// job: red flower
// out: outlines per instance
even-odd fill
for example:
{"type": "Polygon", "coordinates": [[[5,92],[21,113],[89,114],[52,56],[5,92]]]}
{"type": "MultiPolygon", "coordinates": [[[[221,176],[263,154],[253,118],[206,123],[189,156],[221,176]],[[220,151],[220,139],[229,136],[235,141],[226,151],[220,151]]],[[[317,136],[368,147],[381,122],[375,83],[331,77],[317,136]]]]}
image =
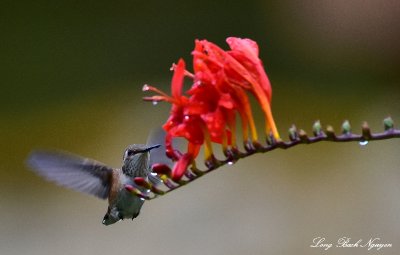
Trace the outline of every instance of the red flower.
{"type": "Polygon", "coordinates": [[[194,86],[187,92],[190,96],[189,103],[185,112],[189,116],[200,116],[208,131],[212,142],[219,143],[231,144],[231,131],[226,127],[228,120],[234,119],[234,115],[232,115],[232,111],[235,109],[229,94],[222,93],[214,86],[208,83],[202,82],[194,86]]]}
{"type": "Polygon", "coordinates": [[[144,91],[150,90],[159,94],[158,96],[146,97],[143,99],[154,101],[166,101],[172,104],[170,115],[163,127],[167,133],[166,140],[166,152],[169,157],[177,161],[172,172],[172,178],[175,180],[179,180],[182,176],[187,168],[197,156],[201,146],[204,142],[204,128],[205,124],[199,116],[192,114],[186,110],[189,108],[189,99],[182,95],[183,82],[186,70],[185,69],[185,63],[181,58],[178,63],[174,68],[174,73],[171,84],[171,97],[161,91],[151,86],[147,85],[143,86],[144,91]],[[172,141],[174,137],[184,137],[188,142],[188,152],[182,155],[173,148],[172,141]]]}
{"type": "MultiPolygon", "coordinates": [[[[195,50],[193,51],[195,76],[199,83],[204,84],[211,84],[215,87],[222,93],[221,100],[222,100],[221,105],[226,105],[232,110],[238,111],[242,120],[243,138],[244,142],[248,140],[248,125],[250,125],[252,137],[253,140],[257,140],[257,134],[252,115],[248,98],[242,88],[234,85],[235,83],[247,86],[244,81],[236,81],[234,76],[239,76],[227,71],[226,66],[230,58],[236,63],[228,54],[217,46],[205,40],[196,40],[195,50]]],[[[235,126],[234,115],[231,110],[230,118],[227,116],[226,121],[233,133],[234,138],[232,142],[235,146],[235,126]]]]}
{"type": "MultiPolygon", "coordinates": [[[[271,129],[275,139],[280,140],[279,134],[275,125],[270,107],[272,92],[271,85],[263,67],[262,62],[258,57],[258,47],[256,43],[249,39],[245,39],[230,37],[227,41],[231,49],[230,51],[224,51],[214,44],[204,40],[200,41],[196,41],[195,51],[193,52],[194,58],[194,67],[195,71],[204,72],[201,70],[211,70],[214,75],[212,81],[218,86],[232,87],[239,86],[249,91],[255,96],[263,110],[266,120],[266,133],[268,136],[271,129]],[[221,83],[215,82],[218,80],[226,81],[221,83]]],[[[247,116],[250,122],[253,138],[253,140],[257,140],[255,129],[250,112],[246,110],[246,114],[241,114],[242,117],[247,116]]],[[[202,77],[210,77],[210,74],[206,75],[202,74],[202,77]]],[[[240,98],[245,101],[244,95],[240,98]]],[[[244,109],[243,105],[240,109],[244,109]]]]}
{"type": "Polygon", "coordinates": [[[181,59],[173,69],[174,73],[171,84],[171,97],[153,87],[147,85],[142,89],[153,91],[160,95],[144,98],[145,100],[158,101],[166,101],[172,104],[170,116],[163,127],[167,133],[166,139],[167,155],[177,162],[172,170],[172,177],[176,182],[181,178],[197,156],[201,146],[205,144],[205,156],[207,160],[213,157],[211,142],[222,144],[224,151],[229,147],[236,148],[236,115],[240,115],[243,133],[243,142],[249,142],[248,133],[249,126],[253,143],[258,140],[257,133],[246,91],[251,92],[257,99],[265,115],[266,121],[266,134],[272,133],[276,140],[280,140],[272,115],[270,105],[272,93],[271,86],[258,55],[258,45],[250,39],[231,38],[226,39],[231,49],[226,52],[214,44],[204,40],[196,40],[193,55],[193,61],[194,75],[185,70],[185,62],[181,59]],[[187,152],[183,154],[173,148],[172,142],[175,137],[184,137],[188,142],[187,152]],[[193,79],[193,84],[190,90],[186,92],[187,96],[181,95],[185,76],[193,79]]]}

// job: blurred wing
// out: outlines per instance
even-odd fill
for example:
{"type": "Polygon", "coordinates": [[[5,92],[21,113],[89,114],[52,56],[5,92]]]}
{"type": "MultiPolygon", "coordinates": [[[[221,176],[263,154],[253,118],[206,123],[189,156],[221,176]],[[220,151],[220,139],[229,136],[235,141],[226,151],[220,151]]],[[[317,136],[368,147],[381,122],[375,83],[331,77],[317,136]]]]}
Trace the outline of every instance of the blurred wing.
{"type": "MultiPolygon", "coordinates": [[[[158,148],[154,149],[150,151],[150,166],[151,166],[155,163],[160,163],[165,164],[172,168],[173,163],[171,159],[170,159],[166,156],[165,147],[165,140],[166,132],[161,128],[155,128],[153,129],[152,129],[149,136],[147,140],[147,145],[151,145],[160,144],[162,145],[158,148]]],[[[150,174],[149,173],[148,178],[150,182],[156,185],[160,183],[161,183],[161,181],[159,177],[155,175],[150,174]]]]}
{"type": "Polygon", "coordinates": [[[154,164],[155,163],[160,163],[168,165],[170,167],[172,167],[173,163],[171,159],[170,159],[166,156],[165,145],[165,140],[166,132],[161,128],[155,128],[153,129],[152,129],[149,136],[147,140],[147,145],[149,145],[162,144],[159,148],[151,150],[150,153],[150,165],[154,164]]]}
{"type": "Polygon", "coordinates": [[[62,186],[78,191],[93,195],[102,199],[106,199],[108,197],[112,175],[112,168],[106,166],[96,161],[65,153],[50,151],[34,151],[29,156],[27,163],[33,170],[35,172],[41,176],[62,186]]]}

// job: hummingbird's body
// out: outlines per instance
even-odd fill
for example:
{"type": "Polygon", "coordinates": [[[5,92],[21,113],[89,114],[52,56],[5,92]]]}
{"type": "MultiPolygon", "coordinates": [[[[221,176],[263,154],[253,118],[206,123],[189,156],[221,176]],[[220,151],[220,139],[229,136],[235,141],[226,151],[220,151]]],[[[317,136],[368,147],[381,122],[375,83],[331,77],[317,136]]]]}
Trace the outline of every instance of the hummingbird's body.
{"type": "Polygon", "coordinates": [[[149,164],[150,150],[159,147],[160,145],[149,146],[141,144],[135,144],[128,147],[125,152],[123,159],[123,165],[121,169],[114,169],[96,161],[65,153],[45,151],[37,151],[32,153],[28,160],[28,164],[40,175],[63,186],[104,199],[108,199],[109,205],[103,220],[103,225],[109,225],[126,218],[135,219],[139,214],[144,200],[128,192],[125,188],[126,185],[134,185],[133,177],[140,177],[147,178],[151,172],[149,164]]]}
{"type": "Polygon", "coordinates": [[[110,190],[108,197],[109,206],[106,214],[103,220],[103,224],[108,225],[114,223],[119,220],[125,218],[129,218],[133,219],[137,217],[144,202],[144,200],[136,196],[134,196],[125,189],[125,185],[134,185],[132,178],[123,173],[120,169],[114,169],[112,175],[112,180],[110,190]]]}

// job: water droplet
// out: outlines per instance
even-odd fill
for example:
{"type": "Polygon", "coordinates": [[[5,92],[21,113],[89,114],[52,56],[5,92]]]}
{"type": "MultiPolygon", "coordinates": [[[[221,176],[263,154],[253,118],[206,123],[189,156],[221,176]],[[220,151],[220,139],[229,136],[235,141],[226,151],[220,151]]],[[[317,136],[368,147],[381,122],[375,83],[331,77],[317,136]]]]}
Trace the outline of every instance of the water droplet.
{"type": "Polygon", "coordinates": [[[143,84],[142,91],[148,91],[149,89],[149,87],[146,83],[144,86],[143,84]]]}
{"type": "Polygon", "coordinates": [[[189,120],[190,116],[189,118],[189,115],[185,115],[184,118],[185,120],[189,120]]]}
{"type": "Polygon", "coordinates": [[[232,165],[235,164],[231,161],[228,161],[227,163],[228,165],[232,165]]]}
{"type": "Polygon", "coordinates": [[[363,140],[358,143],[362,146],[363,146],[367,145],[369,141],[367,140],[363,140]]]}
{"type": "Polygon", "coordinates": [[[153,100],[152,103],[154,106],[158,104],[158,101],[153,100]]]}

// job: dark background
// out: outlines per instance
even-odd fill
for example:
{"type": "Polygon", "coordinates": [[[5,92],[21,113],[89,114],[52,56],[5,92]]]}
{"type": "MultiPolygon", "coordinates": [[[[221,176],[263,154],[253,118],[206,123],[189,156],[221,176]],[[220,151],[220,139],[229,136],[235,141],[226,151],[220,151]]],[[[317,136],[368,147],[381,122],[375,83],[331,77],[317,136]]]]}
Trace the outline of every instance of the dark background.
{"type": "MultiPolygon", "coordinates": [[[[319,119],[325,124],[331,124],[339,131],[342,120],[349,119],[358,134],[362,120],[368,120],[374,132],[382,131],[382,118],[390,115],[400,121],[400,21],[400,5],[398,1],[336,1],[103,1],[41,1],[25,2],[3,1],[0,5],[0,65],[1,82],[0,105],[1,122],[0,129],[0,254],[104,254],[109,253],[154,254],[367,254],[367,249],[332,249],[325,251],[309,247],[313,238],[324,235],[331,243],[345,235],[355,240],[379,237],[383,243],[392,243],[394,247],[379,251],[380,254],[398,254],[400,235],[400,177],[397,139],[373,142],[362,148],[357,143],[341,144],[323,143],[253,156],[230,167],[225,167],[173,193],[145,204],[140,217],[133,222],[127,221],[108,227],[100,223],[107,207],[105,202],[58,187],[43,180],[27,170],[24,160],[33,148],[59,148],[97,159],[113,166],[120,166],[123,150],[129,143],[145,143],[149,128],[161,125],[168,115],[169,106],[165,104],[154,106],[141,100],[143,84],[148,83],[168,91],[171,74],[168,68],[182,56],[189,64],[195,38],[206,39],[226,48],[225,39],[230,36],[247,37],[258,42],[261,56],[273,86],[273,111],[280,132],[286,140],[286,131],[293,123],[309,132],[313,121],[319,119]]],[[[256,116],[259,124],[264,123],[260,116],[256,116]]]]}

